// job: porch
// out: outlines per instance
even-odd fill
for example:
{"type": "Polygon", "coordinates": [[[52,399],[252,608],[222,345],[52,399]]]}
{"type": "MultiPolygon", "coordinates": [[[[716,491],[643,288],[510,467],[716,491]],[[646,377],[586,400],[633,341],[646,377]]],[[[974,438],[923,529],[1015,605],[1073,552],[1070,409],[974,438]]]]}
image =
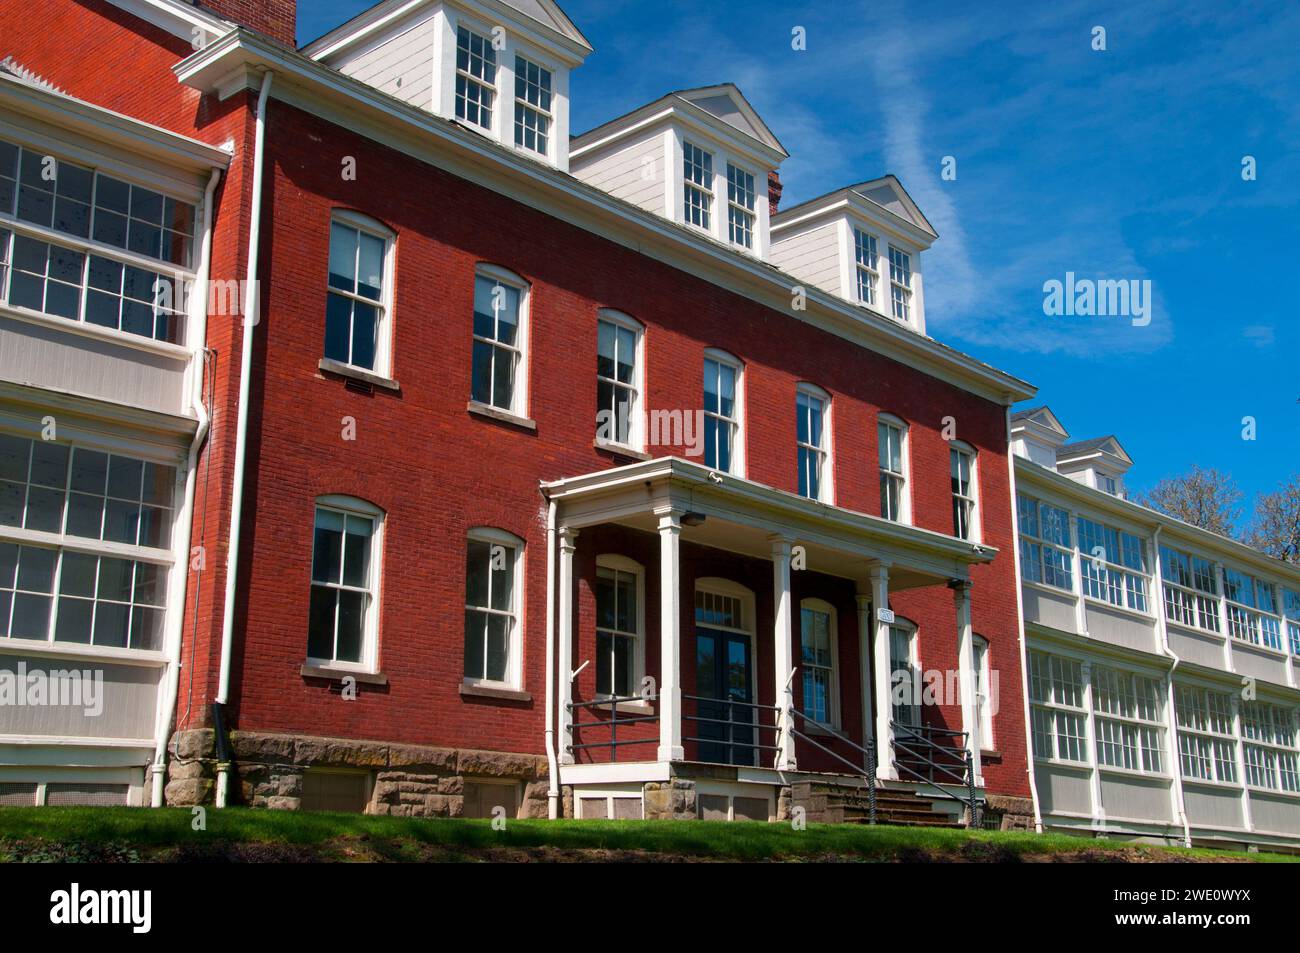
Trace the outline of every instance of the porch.
{"type": "Polygon", "coordinates": [[[556,746],[561,784],[575,791],[630,792],[639,785],[670,785],[688,777],[737,796],[747,789],[771,798],[804,782],[860,788],[871,801],[878,790],[917,789],[972,805],[982,784],[968,567],[993,559],[994,549],[813,501],[673,458],[665,458],[546,484],[556,550],[548,575],[555,688],[556,746]],[[929,711],[899,691],[900,669],[920,670],[916,647],[904,647],[907,624],[890,609],[890,593],[946,586],[953,596],[951,639],[959,688],[950,715],[929,711]]]}

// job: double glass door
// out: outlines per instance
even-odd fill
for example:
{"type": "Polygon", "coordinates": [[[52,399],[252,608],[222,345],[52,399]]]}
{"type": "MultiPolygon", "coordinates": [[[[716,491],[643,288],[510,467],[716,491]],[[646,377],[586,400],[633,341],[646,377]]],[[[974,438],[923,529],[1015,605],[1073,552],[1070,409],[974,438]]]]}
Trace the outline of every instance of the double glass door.
{"type": "Polygon", "coordinates": [[[752,766],[756,764],[756,730],[754,726],[753,658],[751,638],[745,634],[701,627],[696,628],[696,693],[702,700],[697,702],[699,744],[699,759],[706,762],[752,766]]]}

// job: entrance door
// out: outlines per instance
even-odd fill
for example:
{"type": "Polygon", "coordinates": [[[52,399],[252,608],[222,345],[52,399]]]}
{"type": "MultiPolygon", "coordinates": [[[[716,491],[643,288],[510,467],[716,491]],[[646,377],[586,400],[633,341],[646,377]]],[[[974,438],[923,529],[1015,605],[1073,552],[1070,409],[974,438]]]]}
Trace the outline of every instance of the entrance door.
{"type": "Polygon", "coordinates": [[[750,637],[744,634],[697,627],[696,693],[702,700],[697,703],[701,721],[697,722],[699,739],[709,739],[699,743],[699,759],[707,762],[752,766],[756,764],[754,710],[750,705],[754,702],[752,647],[750,637]]]}

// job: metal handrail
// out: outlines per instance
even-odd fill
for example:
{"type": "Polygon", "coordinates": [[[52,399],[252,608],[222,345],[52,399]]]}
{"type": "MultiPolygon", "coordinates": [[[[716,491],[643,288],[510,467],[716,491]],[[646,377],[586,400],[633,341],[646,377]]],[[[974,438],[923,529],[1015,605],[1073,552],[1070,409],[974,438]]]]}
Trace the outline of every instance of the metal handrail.
{"type": "Polygon", "coordinates": [[[980,823],[980,811],[976,795],[973,757],[965,742],[968,733],[937,728],[933,726],[917,726],[891,722],[891,733],[893,737],[893,762],[895,769],[913,776],[917,781],[930,785],[947,797],[967,804],[969,815],[969,826],[976,829],[980,823]],[[900,739],[901,731],[909,731],[922,748],[946,754],[962,765],[963,771],[959,773],[950,765],[942,765],[917,748],[900,739]],[[936,770],[966,788],[964,796],[955,794],[933,778],[936,770]],[[929,777],[898,759],[899,750],[918,759],[930,767],[929,777]],[[943,734],[961,738],[962,748],[953,748],[941,745],[928,738],[926,734],[943,734]]]}
{"type": "Polygon", "coordinates": [[[847,758],[822,744],[796,728],[792,722],[788,728],[793,738],[800,739],[841,762],[865,779],[868,797],[869,824],[876,825],[876,760],[874,739],[868,738],[865,747],[836,732],[829,726],[809,716],[793,706],[789,706],[788,711],[810,723],[826,730],[843,743],[864,754],[864,766],[860,768],[847,758]]]}
{"type": "Polygon", "coordinates": [[[642,703],[654,700],[658,696],[627,696],[608,696],[587,701],[568,701],[566,706],[570,719],[570,742],[565,746],[568,753],[573,754],[578,751],[593,748],[609,748],[611,762],[617,762],[618,750],[622,746],[657,743],[659,738],[618,739],[618,726],[659,721],[659,714],[637,715],[620,719],[618,715],[618,705],[622,703],[642,703]],[[611,734],[607,741],[578,743],[573,740],[573,736],[585,728],[607,728],[611,734]],[[611,717],[603,720],[581,721],[574,716],[576,711],[607,708],[611,717]]]}
{"type": "Polygon", "coordinates": [[[737,700],[683,694],[682,698],[696,703],[696,713],[683,712],[681,716],[684,722],[688,720],[697,724],[712,724],[749,729],[754,732],[755,741],[738,741],[733,738],[706,738],[695,736],[686,736],[682,740],[702,744],[710,744],[753,751],[756,762],[760,752],[769,751],[774,752],[779,751],[779,727],[765,724],[753,716],[760,711],[780,712],[777,706],[737,700]],[[727,707],[728,719],[713,718],[698,714],[699,702],[727,707]],[[730,718],[735,706],[750,709],[749,716],[754,720],[740,721],[730,718]],[[761,732],[778,731],[777,744],[768,745],[761,742],[761,732]]]}

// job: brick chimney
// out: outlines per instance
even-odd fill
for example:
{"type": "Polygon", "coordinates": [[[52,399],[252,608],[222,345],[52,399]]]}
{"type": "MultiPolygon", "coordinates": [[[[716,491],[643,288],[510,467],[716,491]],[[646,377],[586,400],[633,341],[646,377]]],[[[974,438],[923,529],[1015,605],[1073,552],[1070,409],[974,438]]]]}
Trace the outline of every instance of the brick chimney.
{"type": "Polygon", "coordinates": [[[191,0],[192,5],[204,8],[222,18],[249,28],[296,49],[296,10],[297,0],[201,0],[191,0]]]}
{"type": "Polygon", "coordinates": [[[783,188],[782,184],[776,171],[769,171],[768,176],[768,192],[770,213],[775,214],[778,210],[783,188]]]}

